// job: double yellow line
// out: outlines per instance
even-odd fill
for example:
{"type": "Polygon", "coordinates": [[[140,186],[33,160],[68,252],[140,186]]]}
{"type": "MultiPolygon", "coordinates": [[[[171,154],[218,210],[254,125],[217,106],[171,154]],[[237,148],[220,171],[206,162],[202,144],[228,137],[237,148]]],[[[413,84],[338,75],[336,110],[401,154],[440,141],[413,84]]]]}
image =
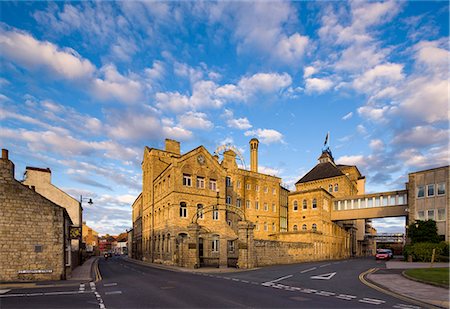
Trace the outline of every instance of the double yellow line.
{"type": "Polygon", "coordinates": [[[96,259],[94,268],[95,274],[95,282],[97,282],[101,280],[102,280],[102,278],[101,274],[99,270],[98,263],[98,259],[96,259]]]}
{"type": "Polygon", "coordinates": [[[359,280],[364,284],[378,291],[389,295],[404,301],[407,302],[427,308],[432,309],[440,308],[430,304],[422,302],[412,298],[402,295],[381,287],[370,282],[365,279],[365,276],[374,272],[379,269],[375,268],[372,268],[364,272],[359,275],[359,280]]]}

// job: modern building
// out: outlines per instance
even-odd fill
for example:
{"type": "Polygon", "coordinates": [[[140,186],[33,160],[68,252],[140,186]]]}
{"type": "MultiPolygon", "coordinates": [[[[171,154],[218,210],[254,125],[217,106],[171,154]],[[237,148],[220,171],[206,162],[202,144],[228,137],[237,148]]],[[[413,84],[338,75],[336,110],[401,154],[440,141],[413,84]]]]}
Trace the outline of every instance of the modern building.
{"type": "Polygon", "coordinates": [[[8,151],[3,148],[0,163],[0,238],[2,242],[2,249],[0,253],[0,281],[22,281],[55,280],[65,279],[69,277],[71,272],[71,249],[69,233],[69,227],[73,224],[66,209],[58,205],[35,191],[33,187],[29,187],[16,180],[14,174],[14,164],[8,159],[8,151]]]}
{"type": "Polygon", "coordinates": [[[406,185],[408,190],[409,224],[413,223],[417,220],[432,220],[436,221],[439,235],[441,236],[442,240],[449,241],[450,229],[449,223],[450,217],[449,211],[450,197],[449,193],[450,187],[450,166],[445,166],[412,173],[408,174],[408,182],[406,185]]]}
{"type": "Polygon", "coordinates": [[[29,187],[56,204],[66,209],[70,217],[73,224],[70,228],[71,244],[71,255],[72,267],[75,267],[81,264],[82,221],[82,209],[80,201],[77,200],[56,186],[51,181],[51,172],[50,168],[40,168],[27,166],[24,175],[23,184],[29,187]]]}

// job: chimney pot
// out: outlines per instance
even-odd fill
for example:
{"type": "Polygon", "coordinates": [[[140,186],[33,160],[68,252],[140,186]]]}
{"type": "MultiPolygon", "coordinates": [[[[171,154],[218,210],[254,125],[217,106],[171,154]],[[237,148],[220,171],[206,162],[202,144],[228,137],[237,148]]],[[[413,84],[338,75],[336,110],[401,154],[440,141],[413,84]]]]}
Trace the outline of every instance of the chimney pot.
{"type": "Polygon", "coordinates": [[[2,159],[7,160],[9,159],[8,156],[9,158],[8,154],[8,150],[6,149],[2,149],[2,159]]]}

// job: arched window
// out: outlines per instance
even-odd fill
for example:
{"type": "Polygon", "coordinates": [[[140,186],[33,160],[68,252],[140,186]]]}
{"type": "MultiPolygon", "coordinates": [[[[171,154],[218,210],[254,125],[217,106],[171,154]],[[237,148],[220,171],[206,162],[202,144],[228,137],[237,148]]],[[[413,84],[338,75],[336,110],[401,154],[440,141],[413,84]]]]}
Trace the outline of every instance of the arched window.
{"type": "Polygon", "coordinates": [[[338,184],[336,183],[334,187],[334,191],[337,192],[338,192],[338,184]]]}
{"type": "Polygon", "coordinates": [[[197,207],[197,216],[199,219],[203,219],[203,206],[202,204],[198,204],[197,207]]]}
{"type": "Polygon", "coordinates": [[[302,226],[302,231],[306,231],[307,230],[307,226],[308,225],[304,224],[302,226]]]}
{"type": "Polygon", "coordinates": [[[272,231],[276,231],[276,227],[275,223],[272,223],[272,231]]]}
{"type": "Polygon", "coordinates": [[[312,208],[315,209],[317,208],[317,201],[315,197],[312,201],[312,208]]]}
{"type": "Polygon", "coordinates": [[[185,218],[187,217],[187,206],[185,202],[181,202],[180,205],[180,217],[185,218]]]}
{"type": "Polygon", "coordinates": [[[312,225],[312,229],[313,231],[317,231],[317,226],[314,222],[312,225]]]}
{"type": "Polygon", "coordinates": [[[264,222],[264,231],[268,231],[268,227],[267,222],[264,222]]]}
{"type": "Polygon", "coordinates": [[[293,227],[293,231],[298,231],[298,229],[297,225],[294,225],[293,227]]]}
{"type": "Polygon", "coordinates": [[[298,209],[298,202],[295,200],[293,203],[293,211],[297,211],[298,209]]]}
{"type": "Polygon", "coordinates": [[[307,202],[305,198],[303,201],[303,209],[306,210],[307,208],[307,202]]]}
{"type": "Polygon", "coordinates": [[[331,193],[333,192],[333,186],[334,185],[330,184],[329,185],[328,191],[331,193]]]}
{"type": "Polygon", "coordinates": [[[166,249],[167,247],[167,252],[171,252],[171,247],[170,234],[167,234],[167,244],[166,249]]]}

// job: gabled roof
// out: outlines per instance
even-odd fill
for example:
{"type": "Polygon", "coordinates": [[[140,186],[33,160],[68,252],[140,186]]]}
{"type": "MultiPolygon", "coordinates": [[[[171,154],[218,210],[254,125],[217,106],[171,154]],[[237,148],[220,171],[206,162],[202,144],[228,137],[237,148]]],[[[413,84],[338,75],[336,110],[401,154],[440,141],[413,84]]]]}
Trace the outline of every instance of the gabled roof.
{"type": "Polygon", "coordinates": [[[301,183],[305,183],[311,181],[335,177],[344,175],[335,165],[330,162],[326,162],[324,163],[320,163],[318,164],[299,180],[296,184],[301,183]]]}

